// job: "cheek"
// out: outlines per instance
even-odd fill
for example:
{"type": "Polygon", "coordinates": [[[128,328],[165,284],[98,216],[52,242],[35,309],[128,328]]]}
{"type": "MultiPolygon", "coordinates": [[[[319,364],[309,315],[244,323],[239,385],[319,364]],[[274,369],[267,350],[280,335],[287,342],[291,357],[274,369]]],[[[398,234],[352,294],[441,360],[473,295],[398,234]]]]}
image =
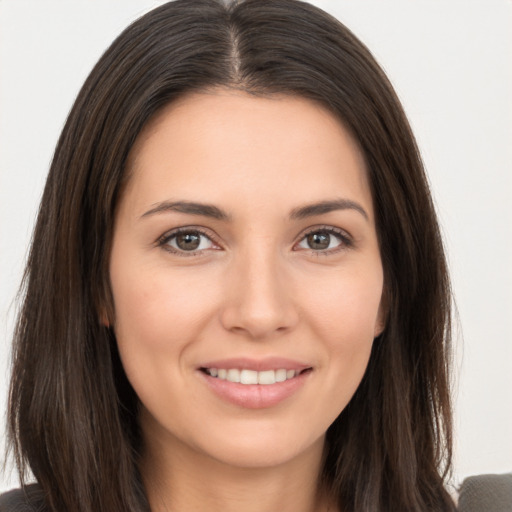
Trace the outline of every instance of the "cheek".
{"type": "Polygon", "coordinates": [[[370,271],[360,272],[341,273],[315,288],[308,295],[308,322],[314,337],[321,341],[325,354],[324,364],[328,370],[328,379],[326,387],[332,395],[331,397],[339,412],[345,407],[360,383],[368,363],[374,339],[380,323],[380,306],[383,281],[380,266],[370,267],[370,271]]]}
{"type": "Polygon", "coordinates": [[[126,375],[142,402],[151,409],[158,410],[171,396],[170,389],[179,396],[185,392],[182,386],[182,378],[186,371],[187,356],[190,352],[190,348],[200,336],[213,313],[212,293],[215,288],[210,281],[210,286],[205,286],[205,276],[198,272],[172,272],[158,265],[136,265],[127,260],[124,264],[119,264],[111,269],[111,280],[115,309],[114,327],[120,356],[126,375]]]}
{"type": "Polygon", "coordinates": [[[209,306],[212,302],[210,295],[212,288],[205,285],[204,277],[198,273],[171,273],[158,267],[134,269],[132,266],[129,272],[124,272],[121,267],[111,274],[115,308],[115,327],[119,342],[133,340],[142,348],[146,346],[163,350],[176,348],[180,341],[185,342],[202,324],[210,315],[209,306]]]}
{"type": "Polygon", "coordinates": [[[310,321],[325,339],[331,340],[334,348],[352,347],[356,348],[362,342],[367,341],[371,342],[375,336],[375,332],[380,324],[380,308],[383,285],[383,277],[380,265],[375,265],[361,270],[344,270],[326,277],[323,281],[317,281],[315,286],[308,286],[308,293],[303,293],[305,302],[307,299],[310,321]]]}

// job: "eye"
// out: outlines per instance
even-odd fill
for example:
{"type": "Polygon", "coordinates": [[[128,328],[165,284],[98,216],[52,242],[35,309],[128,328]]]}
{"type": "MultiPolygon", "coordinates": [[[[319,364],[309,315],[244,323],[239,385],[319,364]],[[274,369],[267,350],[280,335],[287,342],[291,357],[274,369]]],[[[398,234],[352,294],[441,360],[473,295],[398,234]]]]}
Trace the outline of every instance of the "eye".
{"type": "Polygon", "coordinates": [[[333,228],[323,228],[309,231],[299,243],[298,247],[302,249],[311,250],[317,252],[335,252],[344,248],[350,247],[352,244],[350,237],[341,230],[333,228]]]}
{"type": "Polygon", "coordinates": [[[201,251],[212,249],[218,249],[218,247],[208,235],[197,229],[184,229],[182,228],[165,234],[158,242],[158,245],[170,252],[182,255],[194,255],[201,251]]]}

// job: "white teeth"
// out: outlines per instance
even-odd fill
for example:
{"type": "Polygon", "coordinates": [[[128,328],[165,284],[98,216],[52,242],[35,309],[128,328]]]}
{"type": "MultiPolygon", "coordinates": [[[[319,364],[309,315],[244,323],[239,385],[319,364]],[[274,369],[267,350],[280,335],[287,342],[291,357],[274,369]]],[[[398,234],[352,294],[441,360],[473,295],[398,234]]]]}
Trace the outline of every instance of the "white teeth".
{"type": "Polygon", "coordinates": [[[231,369],[227,370],[227,375],[226,380],[230,381],[231,382],[239,383],[240,381],[240,371],[237,369],[231,369]]]}
{"type": "Polygon", "coordinates": [[[257,371],[245,369],[241,370],[237,369],[225,369],[209,368],[205,370],[210,376],[236,383],[246,384],[248,385],[253,384],[267,385],[282,382],[293,378],[300,373],[300,371],[281,369],[273,370],[257,371]]]}
{"type": "Polygon", "coordinates": [[[258,373],[258,383],[261,384],[267,385],[268,384],[273,384],[276,382],[275,377],[275,371],[273,370],[270,370],[266,371],[262,371],[258,373]]]}
{"type": "Polygon", "coordinates": [[[286,380],[287,376],[287,371],[284,369],[280,369],[275,371],[275,378],[276,382],[282,382],[286,380]]]}
{"type": "Polygon", "coordinates": [[[245,369],[240,372],[240,382],[243,384],[257,384],[258,382],[258,373],[259,372],[245,369]]]}

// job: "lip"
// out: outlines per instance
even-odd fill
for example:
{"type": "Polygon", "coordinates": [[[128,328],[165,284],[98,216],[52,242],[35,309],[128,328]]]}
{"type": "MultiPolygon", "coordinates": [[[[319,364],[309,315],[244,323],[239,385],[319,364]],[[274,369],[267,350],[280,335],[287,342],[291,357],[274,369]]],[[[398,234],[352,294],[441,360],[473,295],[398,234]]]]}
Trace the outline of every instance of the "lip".
{"type": "Polygon", "coordinates": [[[244,369],[256,371],[261,371],[281,369],[301,371],[312,367],[312,365],[296,361],[291,359],[278,357],[269,357],[262,359],[240,358],[232,358],[205,362],[204,364],[199,365],[199,369],[208,368],[238,369],[242,370],[244,369]]]}
{"type": "Polygon", "coordinates": [[[289,359],[272,357],[258,360],[243,358],[230,359],[211,361],[201,365],[198,369],[198,374],[204,381],[210,390],[221,399],[239,407],[250,409],[264,409],[276,406],[299,391],[307,381],[312,372],[312,366],[289,359]],[[285,381],[267,385],[235,383],[211,376],[204,371],[205,368],[242,369],[261,371],[279,369],[295,370],[301,372],[293,378],[285,381]]]}

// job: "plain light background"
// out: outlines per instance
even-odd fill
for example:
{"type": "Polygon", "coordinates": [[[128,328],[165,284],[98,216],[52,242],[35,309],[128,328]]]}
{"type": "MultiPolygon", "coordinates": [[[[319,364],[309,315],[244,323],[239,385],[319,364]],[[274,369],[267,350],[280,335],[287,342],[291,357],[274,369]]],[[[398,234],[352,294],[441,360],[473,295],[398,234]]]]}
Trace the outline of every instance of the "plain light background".
{"type": "MultiPolygon", "coordinates": [[[[446,243],[461,326],[456,339],[455,385],[454,390],[456,454],[454,484],[471,474],[512,471],[512,96],[512,2],[508,0],[393,0],[317,0],[312,2],[336,16],[367,44],[389,76],[401,98],[421,148],[431,183],[446,243]]],[[[101,54],[126,25],[162,1],[140,0],[0,0],[0,421],[0,440],[5,439],[4,421],[12,329],[16,307],[14,302],[38,205],[53,150],[67,114],[82,83],[101,54]]],[[[16,477],[8,473],[0,475],[0,491],[17,485],[16,477]]]]}

